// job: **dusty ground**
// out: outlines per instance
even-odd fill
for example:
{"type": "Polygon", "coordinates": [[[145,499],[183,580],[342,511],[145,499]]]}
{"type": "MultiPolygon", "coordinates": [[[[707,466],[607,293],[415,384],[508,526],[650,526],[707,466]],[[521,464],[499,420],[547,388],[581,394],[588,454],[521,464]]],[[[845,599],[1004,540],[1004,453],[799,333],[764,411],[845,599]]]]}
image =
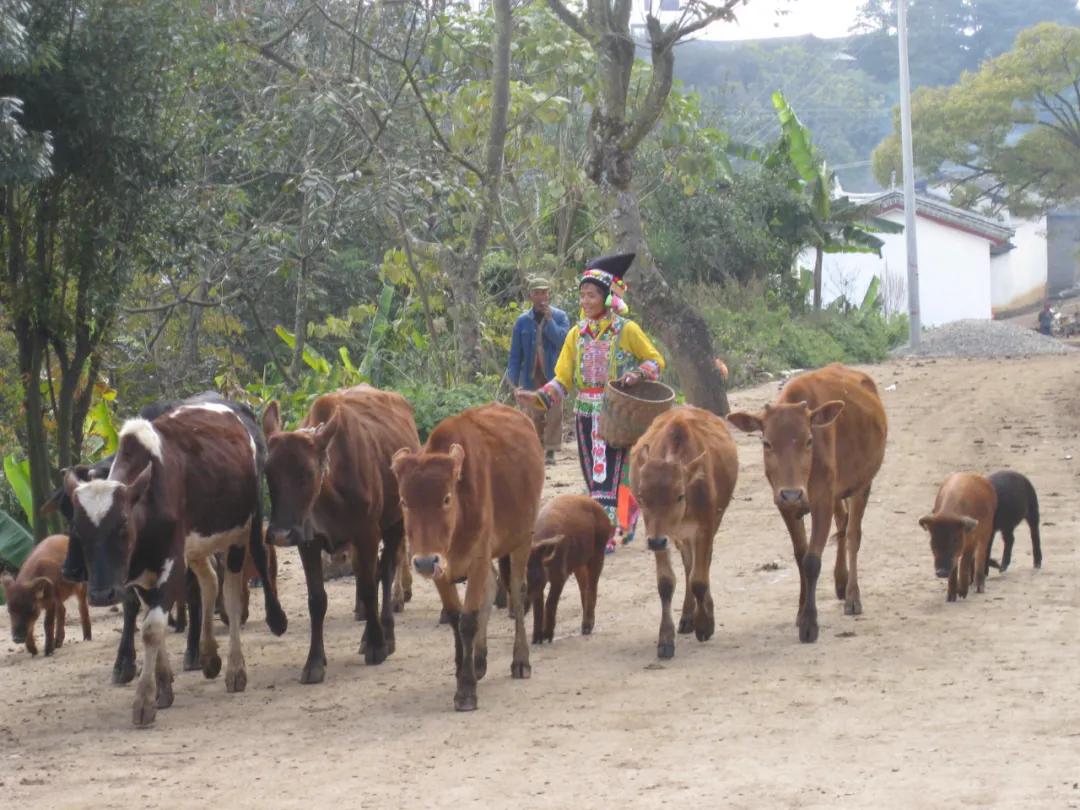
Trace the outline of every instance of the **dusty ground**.
{"type": "MultiPolygon", "coordinates": [[[[798,587],[788,539],[765,491],[758,440],[739,435],[741,469],[736,498],[718,535],[712,578],[719,627],[705,645],[680,635],[675,659],[660,664],[655,657],[658,611],[653,561],[640,540],[609,558],[601,583],[595,634],[581,638],[576,587],[564,592],[556,643],[533,651],[531,681],[510,680],[511,622],[494,616],[488,677],[479,686],[480,711],[465,716],[452,712],[452,643],[447,627],[436,627],[437,597],[423,582],[398,624],[398,652],[382,667],[365,667],[357,654],[361,628],[352,620],[352,582],[335,582],[330,593],[327,682],[305,687],[296,680],[307,648],[306,605],[299,562],[291,551],[284,556],[283,601],[293,623],[284,639],[271,638],[256,607],[245,634],[249,689],[238,696],[192,672],[178,675],[175,703],[148,732],[130,728],[131,688],[108,685],[120,616],[95,610],[94,642],[84,643],[70,618],[67,643],[52,660],[33,659],[6,640],[0,648],[0,792],[7,807],[164,806],[361,807],[629,807],[709,801],[726,807],[1080,807],[1080,542],[1080,398],[1080,361],[1058,357],[1027,361],[909,361],[874,367],[891,421],[888,455],[869,508],[860,568],[865,615],[852,619],[822,586],[821,636],[817,645],[799,645],[793,623],[798,587]],[[944,583],[933,577],[928,541],[916,524],[946,472],[963,469],[989,471],[1008,464],[1031,475],[1043,501],[1045,567],[1033,571],[1026,529],[1020,529],[1011,570],[991,574],[985,594],[947,605],[944,583]]],[[[568,446],[548,491],[578,489],[578,473],[568,446]]],[[[776,392],[774,384],[733,395],[735,406],[757,407],[776,392]]],[[[170,635],[167,645],[178,665],[182,638],[170,635]]]]}

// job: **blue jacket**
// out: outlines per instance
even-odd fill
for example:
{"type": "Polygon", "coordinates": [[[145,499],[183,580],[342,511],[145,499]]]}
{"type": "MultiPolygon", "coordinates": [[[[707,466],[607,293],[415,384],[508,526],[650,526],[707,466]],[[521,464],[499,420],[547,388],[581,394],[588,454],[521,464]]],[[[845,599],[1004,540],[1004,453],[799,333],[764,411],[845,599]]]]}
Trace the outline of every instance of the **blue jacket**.
{"type": "MultiPolygon", "coordinates": [[[[535,364],[536,346],[538,329],[532,307],[518,317],[514,327],[508,365],[506,374],[511,384],[517,387],[532,389],[534,385],[532,375],[535,364]]],[[[546,380],[553,379],[555,365],[570,327],[568,316],[563,310],[551,306],[552,318],[543,322],[542,331],[544,372],[546,380]]]]}

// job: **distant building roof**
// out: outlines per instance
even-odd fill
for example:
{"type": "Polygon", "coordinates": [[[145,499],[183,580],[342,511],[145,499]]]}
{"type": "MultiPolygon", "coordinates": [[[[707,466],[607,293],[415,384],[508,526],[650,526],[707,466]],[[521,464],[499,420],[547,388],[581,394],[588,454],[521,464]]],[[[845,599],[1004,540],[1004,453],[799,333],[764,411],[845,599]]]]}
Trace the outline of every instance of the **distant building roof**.
{"type": "MultiPolygon", "coordinates": [[[[956,207],[930,196],[916,195],[916,212],[918,216],[982,237],[996,246],[1005,246],[1016,230],[996,220],[968,210],[956,207]]],[[[903,210],[904,204],[903,191],[894,189],[875,195],[849,195],[854,202],[858,197],[870,206],[876,216],[895,210],[903,210]]]]}

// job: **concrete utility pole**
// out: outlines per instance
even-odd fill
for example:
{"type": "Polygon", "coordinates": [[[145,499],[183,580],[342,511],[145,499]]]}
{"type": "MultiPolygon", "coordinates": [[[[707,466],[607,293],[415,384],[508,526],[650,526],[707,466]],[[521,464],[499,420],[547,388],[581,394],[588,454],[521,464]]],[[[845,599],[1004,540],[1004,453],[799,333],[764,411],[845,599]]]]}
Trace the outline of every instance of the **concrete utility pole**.
{"type": "Polygon", "coordinates": [[[907,0],[897,0],[899,55],[902,157],[907,265],[908,308],[909,312],[909,343],[912,348],[919,346],[921,327],[916,230],[916,202],[914,186],[914,166],[913,157],[907,36],[907,0]]]}

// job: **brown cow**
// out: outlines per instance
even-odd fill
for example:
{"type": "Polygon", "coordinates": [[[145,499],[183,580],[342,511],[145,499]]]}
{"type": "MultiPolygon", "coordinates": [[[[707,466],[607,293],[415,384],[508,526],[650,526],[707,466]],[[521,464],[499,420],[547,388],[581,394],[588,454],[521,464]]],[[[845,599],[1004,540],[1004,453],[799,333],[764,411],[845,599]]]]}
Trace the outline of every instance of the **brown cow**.
{"type": "Polygon", "coordinates": [[[282,432],[278,404],[271,401],[262,418],[269,451],[266,472],[271,500],[270,541],[277,545],[298,545],[307,584],[311,629],[310,651],[300,676],[303,684],[323,682],[326,662],[323,628],[327,600],[323,577],[322,552],[334,553],[350,546],[358,602],[364,604],[365,628],[359,649],[367,664],[381,664],[395,649],[394,621],[391,608],[391,592],[396,562],[404,531],[397,482],[390,470],[391,454],[403,447],[417,448],[419,443],[411,406],[402,396],[363,385],[317,397],[299,430],[282,432]],[[379,611],[378,588],[382,585],[382,612],[379,611]]]}
{"type": "Polygon", "coordinates": [[[45,656],[50,656],[64,641],[66,612],[64,603],[72,594],[76,597],[85,641],[92,638],[85,583],[74,583],[61,577],[60,569],[68,550],[68,535],[48,536],[36,546],[21,567],[17,579],[5,573],[0,581],[4,589],[12,630],[12,640],[17,644],[25,643],[27,651],[34,657],[39,653],[34,639],[34,627],[39,614],[45,610],[45,656]]]}
{"type": "Polygon", "coordinates": [[[542,508],[537,519],[527,569],[528,600],[533,604],[534,626],[532,640],[534,644],[553,641],[557,607],[561,592],[571,573],[577,579],[582,605],[581,635],[589,635],[594,625],[598,581],[603,568],[606,546],[613,534],[614,528],[604,509],[589,496],[563,494],[555,497],[542,508]],[[545,602],[544,591],[549,582],[550,588],[545,602]]]}
{"type": "Polygon", "coordinates": [[[936,496],[933,513],[920,518],[919,525],[930,533],[936,575],[941,578],[948,577],[947,601],[955,602],[958,596],[966,598],[973,577],[977,593],[984,592],[989,545],[993,533],[997,496],[993,484],[983,476],[967,473],[954,473],[943,482],[936,496]]]}
{"type": "Polygon", "coordinates": [[[460,712],[477,708],[476,683],[487,671],[487,625],[495,589],[490,560],[510,555],[510,598],[515,620],[515,640],[511,673],[513,678],[530,678],[529,648],[524,625],[523,580],[544,477],[544,452],[530,417],[500,403],[468,409],[439,423],[419,454],[406,447],[394,455],[393,471],[399,482],[413,564],[419,574],[434,581],[454,629],[457,685],[453,706],[460,712]],[[458,596],[454,582],[467,578],[464,606],[458,596]]]}
{"type": "Polygon", "coordinates": [[[667,541],[672,540],[681,553],[685,572],[685,595],[678,632],[689,633],[692,629],[700,642],[712,637],[715,624],[709,577],[715,535],[732,497],[738,474],[737,449],[723,420],[709,412],[692,406],[675,408],[657,417],[646,432],[634,445],[631,458],[631,486],[641,508],[648,534],[647,546],[655,552],[658,588],[663,607],[657,649],[658,658],[674,657],[675,631],[670,610],[676,581],[667,541]]]}
{"type": "Polygon", "coordinates": [[[787,383],[776,402],[757,414],[738,412],[727,416],[733,425],[746,432],[761,431],[766,476],[773,488],[775,503],[789,531],[800,572],[800,600],[796,622],[801,642],[815,642],[818,636],[816,586],[821,566],[821,559],[834,515],[837,528],[837,557],[834,575],[837,598],[845,600],[845,615],[859,615],[862,611],[857,575],[857,559],[861,541],[863,519],[873,480],[883,462],[887,433],[886,414],[873,380],[864,373],[836,364],[798,376],[787,383]],[[811,536],[808,548],[803,518],[808,512],[811,516],[811,536]]]}

